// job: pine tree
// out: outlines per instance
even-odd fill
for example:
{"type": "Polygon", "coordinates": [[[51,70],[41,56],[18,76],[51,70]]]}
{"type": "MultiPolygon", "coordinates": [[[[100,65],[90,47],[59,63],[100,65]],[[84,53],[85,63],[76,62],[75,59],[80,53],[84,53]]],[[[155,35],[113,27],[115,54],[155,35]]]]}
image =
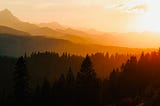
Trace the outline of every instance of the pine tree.
{"type": "Polygon", "coordinates": [[[66,92],[66,105],[73,106],[74,106],[74,102],[75,96],[74,98],[75,90],[75,79],[71,68],[70,66],[67,74],[66,77],[66,88],[65,86],[66,92]]]}
{"type": "Polygon", "coordinates": [[[51,99],[50,101],[51,97],[51,86],[49,82],[45,77],[44,80],[44,81],[41,88],[41,96],[40,94],[41,98],[40,96],[41,100],[40,98],[41,102],[40,100],[42,106],[46,106],[45,105],[49,106],[51,103],[51,99]]]}
{"type": "Polygon", "coordinates": [[[93,68],[93,67],[90,57],[87,55],[85,59],[83,60],[80,70],[79,74],[78,72],[81,81],[85,81],[82,83],[88,83],[92,80],[96,79],[96,74],[94,69],[93,68]]]}
{"type": "Polygon", "coordinates": [[[94,69],[93,68],[93,67],[90,57],[87,55],[85,59],[83,61],[81,67],[80,72],[78,72],[77,77],[77,89],[78,97],[77,99],[79,100],[76,100],[81,102],[77,103],[78,104],[81,106],[84,105],[82,106],[87,106],[91,105],[94,106],[98,106],[98,100],[99,96],[98,98],[99,88],[99,83],[94,69]]]}
{"type": "Polygon", "coordinates": [[[68,85],[73,85],[75,79],[73,73],[71,69],[71,68],[70,66],[66,77],[67,86],[68,85]]]}
{"type": "Polygon", "coordinates": [[[26,100],[28,100],[29,92],[29,81],[28,72],[25,61],[23,57],[20,57],[17,62],[15,67],[14,76],[14,80],[15,82],[14,86],[15,100],[16,106],[22,106],[27,105],[28,101],[26,100]]]}
{"type": "Polygon", "coordinates": [[[60,78],[56,81],[55,88],[55,96],[56,100],[55,98],[56,104],[57,105],[62,106],[66,104],[66,80],[64,76],[64,74],[61,74],[60,78]]]}

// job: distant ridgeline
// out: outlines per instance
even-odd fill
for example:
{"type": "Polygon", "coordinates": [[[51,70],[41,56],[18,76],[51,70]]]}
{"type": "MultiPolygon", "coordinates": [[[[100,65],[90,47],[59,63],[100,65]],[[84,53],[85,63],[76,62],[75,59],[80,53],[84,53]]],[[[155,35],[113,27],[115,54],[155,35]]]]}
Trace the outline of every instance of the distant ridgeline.
{"type": "MultiPolygon", "coordinates": [[[[117,53],[122,54],[141,54],[142,50],[144,52],[149,52],[154,50],[156,49],[141,49],[122,47],[114,46],[117,45],[124,44],[128,45],[134,42],[129,42],[129,44],[126,44],[127,39],[124,38],[118,35],[117,37],[116,37],[111,34],[105,33],[107,34],[100,33],[98,34],[88,33],[84,31],[77,30],[70,28],[65,28],[57,23],[52,23],[52,27],[51,27],[46,24],[44,24],[38,25],[27,22],[22,21],[12,14],[12,12],[7,9],[3,9],[5,10],[0,11],[0,55],[10,56],[14,57],[18,57],[22,55],[26,52],[28,54],[30,54],[35,51],[41,51],[39,52],[50,51],[56,52],[60,54],[64,52],[77,55],[84,55],[99,52],[113,54],[117,53]],[[119,39],[116,38],[118,37],[119,39]],[[106,45],[108,46],[103,46],[106,45]]],[[[141,42],[137,42],[137,39],[134,44],[139,43],[137,44],[141,44],[141,42]]],[[[132,35],[137,36],[137,33],[132,35]]]]}
{"type": "Polygon", "coordinates": [[[38,51],[42,52],[47,51],[54,51],[60,54],[64,53],[62,52],[67,52],[71,54],[80,55],[85,56],[86,54],[90,54],[98,52],[106,53],[107,52],[110,54],[117,54],[115,53],[121,54],[125,54],[140,55],[142,51],[147,52],[153,51],[153,49],[140,49],[130,48],[111,46],[105,46],[90,44],[79,44],[71,42],[67,40],[51,38],[47,38],[42,36],[27,36],[25,35],[21,36],[13,34],[4,34],[0,33],[0,55],[10,56],[14,57],[18,57],[22,55],[24,55],[24,53],[30,54],[34,51],[38,51]]]}

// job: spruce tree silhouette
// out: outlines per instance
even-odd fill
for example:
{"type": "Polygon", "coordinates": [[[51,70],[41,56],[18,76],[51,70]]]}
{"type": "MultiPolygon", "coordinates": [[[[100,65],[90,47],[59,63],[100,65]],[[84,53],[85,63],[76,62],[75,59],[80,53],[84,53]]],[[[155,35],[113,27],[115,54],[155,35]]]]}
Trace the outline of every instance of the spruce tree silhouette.
{"type": "Polygon", "coordinates": [[[74,105],[75,96],[74,98],[75,93],[74,95],[75,91],[75,79],[71,68],[70,66],[67,74],[66,77],[66,104],[69,106],[74,106],[74,105]]]}
{"type": "Polygon", "coordinates": [[[70,66],[67,74],[66,77],[67,86],[68,85],[73,85],[75,79],[71,68],[70,66]]]}
{"type": "Polygon", "coordinates": [[[23,57],[20,57],[17,62],[15,68],[14,75],[14,79],[15,83],[14,85],[15,101],[15,105],[18,106],[25,106],[27,105],[29,101],[28,102],[29,90],[29,83],[28,70],[27,70],[25,61],[23,57]]]}
{"type": "Polygon", "coordinates": [[[41,96],[40,94],[41,98],[41,106],[46,106],[44,105],[48,106],[51,105],[51,99],[50,101],[51,97],[51,86],[48,80],[46,79],[48,78],[44,78],[44,81],[41,88],[41,96]]]}
{"type": "Polygon", "coordinates": [[[66,87],[65,89],[66,85],[66,80],[64,76],[64,74],[61,74],[60,78],[56,81],[55,88],[55,96],[56,100],[55,98],[56,104],[58,106],[65,106],[66,102],[66,87]]]}
{"type": "Polygon", "coordinates": [[[109,84],[108,91],[109,89],[108,96],[109,94],[108,102],[114,104],[117,99],[118,99],[120,95],[119,91],[120,87],[118,86],[119,82],[118,84],[119,79],[118,78],[118,74],[119,72],[114,69],[113,70],[110,74],[109,79],[109,84]]]}
{"type": "Polygon", "coordinates": [[[85,59],[83,61],[81,67],[80,72],[78,72],[77,77],[77,91],[78,95],[77,93],[78,100],[77,101],[79,106],[98,106],[98,94],[99,90],[98,87],[99,89],[98,79],[96,75],[95,70],[94,71],[93,67],[90,57],[87,55],[85,59]]]}

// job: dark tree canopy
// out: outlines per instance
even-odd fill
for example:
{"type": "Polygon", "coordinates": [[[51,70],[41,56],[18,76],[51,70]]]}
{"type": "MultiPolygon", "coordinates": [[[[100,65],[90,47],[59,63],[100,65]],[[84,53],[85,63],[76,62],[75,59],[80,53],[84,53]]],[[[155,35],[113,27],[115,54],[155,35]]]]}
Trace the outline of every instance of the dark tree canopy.
{"type": "Polygon", "coordinates": [[[68,72],[66,76],[66,80],[67,84],[71,84],[72,85],[73,84],[75,80],[74,75],[71,68],[70,66],[68,72]]]}
{"type": "Polygon", "coordinates": [[[28,71],[26,65],[26,63],[23,57],[20,57],[17,62],[15,66],[14,77],[15,82],[14,87],[15,99],[16,99],[15,101],[17,106],[22,106],[28,102],[27,99],[29,95],[29,80],[28,71]]]}
{"type": "Polygon", "coordinates": [[[77,99],[78,103],[77,104],[81,106],[83,105],[84,106],[90,105],[94,106],[98,106],[98,95],[97,95],[99,90],[98,89],[99,85],[98,87],[98,80],[94,69],[93,68],[93,67],[90,57],[87,55],[85,59],[84,59],[82,63],[81,68],[77,75],[77,86],[76,84],[77,88],[78,92],[77,91],[78,95],[78,99],[77,97],[78,101],[77,99]]]}
{"type": "MultiPolygon", "coordinates": [[[[131,56],[128,60],[119,67],[112,68],[110,75],[105,77],[104,79],[100,79],[97,75],[97,71],[94,70],[95,68],[104,70],[103,64],[107,67],[112,64],[106,64],[105,58],[110,63],[119,59],[107,54],[104,58],[103,54],[98,53],[94,55],[88,55],[81,59],[74,56],[71,58],[68,54],[62,54],[61,58],[57,55],[46,52],[45,54],[42,53],[34,54],[34,56],[30,58],[26,56],[18,58],[15,67],[14,73],[11,71],[14,77],[14,93],[11,88],[10,92],[2,87],[0,91],[0,106],[13,106],[11,105],[20,106],[75,106],[160,106],[160,51],[157,52],[145,53],[138,57],[136,56],[131,56]],[[37,79],[30,79],[29,74],[34,74],[31,72],[35,70],[38,74],[39,70],[43,71],[43,76],[47,77],[43,78],[41,82],[37,79]],[[65,71],[60,71],[61,75],[55,79],[53,83],[48,77],[54,77],[53,73],[57,73],[54,69],[55,66],[58,70],[65,69],[65,71]],[[36,85],[32,87],[28,86],[34,82],[28,82],[31,80],[37,80],[36,85]],[[34,67],[32,70],[28,71],[28,67],[33,65],[34,67]],[[80,63],[79,68],[75,68],[74,65],[80,63]],[[48,66],[43,67],[44,62],[48,66]],[[79,69],[77,73],[75,73],[75,69],[79,69]],[[40,65],[35,65],[38,61],[40,65]],[[60,62],[59,66],[56,62],[60,62]],[[28,60],[27,65],[25,60],[28,60]],[[47,70],[50,69],[50,71],[47,70]]],[[[11,63],[15,61],[8,61],[7,58],[0,58],[0,64],[8,62],[9,64],[5,66],[9,67],[11,63]]]]}

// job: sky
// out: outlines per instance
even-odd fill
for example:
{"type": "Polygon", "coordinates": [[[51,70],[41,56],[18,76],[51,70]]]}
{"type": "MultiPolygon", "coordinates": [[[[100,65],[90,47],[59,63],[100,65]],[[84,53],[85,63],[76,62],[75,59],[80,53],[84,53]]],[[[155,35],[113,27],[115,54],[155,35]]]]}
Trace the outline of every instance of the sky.
{"type": "Polygon", "coordinates": [[[160,10],[160,6],[157,4],[160,4],[160,0],[0,0],[0,9],[2,10],[6,8],[10,10],[13,14],[19,18],[24,21],[28,21],[33,23],[50,22],[57,22],[63,25],[64,25],[83,28],[93,28],[100,31],[109,32],[134,32],[153,31],[160,32],[160,20],[160,15],[158,14],[158,10],[160,10]]]}

